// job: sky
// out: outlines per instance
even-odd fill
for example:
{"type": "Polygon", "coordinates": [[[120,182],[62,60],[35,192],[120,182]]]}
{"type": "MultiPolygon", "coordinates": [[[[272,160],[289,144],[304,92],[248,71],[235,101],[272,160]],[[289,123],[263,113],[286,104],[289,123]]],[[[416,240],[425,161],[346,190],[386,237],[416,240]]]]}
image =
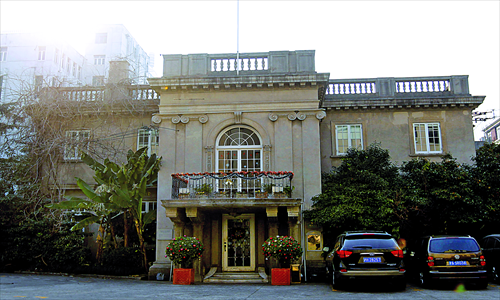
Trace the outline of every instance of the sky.
{"type": "MultiPolygon", "coordinates": [[[[83,54],[87,42],[93,39],[93,29],[96,24],[123,24],[147,53],[153,53],[155,76],[161,76],[162,70],[161,54],[220,53],[253,52],[263,52],[283,50],[316,50],[316,72],[329,73],[332,79],[391,77],[403,77],[469,75],[470,94],[479,96],[486,95],[486,100],[476,111],[487,111],[496,110],[495,115],[500,117],[500,0],[486,1],[258,1],[252,0],[200,1],[26,1],[0,0],[0,31],[5,32],[19,31],[24,32],[42,31],[64,38],[83,54]]],[[[482,134],[481,130],[489,122],[476,123],[475,131],[476,141],[482,134]]]]}

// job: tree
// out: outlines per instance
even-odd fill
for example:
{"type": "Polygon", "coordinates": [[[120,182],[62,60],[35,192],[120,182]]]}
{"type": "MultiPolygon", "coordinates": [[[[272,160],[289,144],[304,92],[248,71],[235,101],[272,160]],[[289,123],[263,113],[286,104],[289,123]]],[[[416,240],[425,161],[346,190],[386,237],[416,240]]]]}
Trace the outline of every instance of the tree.
{"type": "Polygon", "coordinates": [[[401,188],[397,167],[391,163],[388,151],[380,148],[379,144],[372,144],[365,150],[349,149],[340,166],[334,169],[329,173],[323,174],[323,193],[313,198],[313,205],[311,210],[305,212],[305,217],[313,222],[323,227],[327,232],[331,231],[336,233],[346,230],[370,229],[387,230],[398,236],[401,225],[406,219],[406,198],[401,188]]]}
{"type": "Polygon", "coordinates": [[[471,187],[473,170],[470,165],[457,163],[451,154],[444,154],[441,162],[432,162],[424,158],[414,159],[408,162],[403,163],[401,170],[407,193],[413,197],[418,208],[418,214],[412,215],[412,222],[415,234],[447,234],[462,233],[467,230],[471,231],[473,227],[478,225],[482,203],[481,198],[475,194],[471,187]]]}
{"type": "Polygon", "coordinates": [[[125,231],[128,226],[126,223],[128,212],[132,215],[137,234],[139,238],[140,247],[144,260],[144,266],[147,272],[148,266],[144,237],[145,226],[155,220],[156,216],[156,211],[150,211],[143,215],[142,212],[142,203],[144,198],[147,194],[147,187],[156,183],[161,160],[154,154],[147,156],[147,148],[142,148],[135,152],[131,150],[127,153],[127,163],[120,165],[105,159],[104,164],[101,164],[87,154],[82,154],[82,160],[94,170],[95,174],[94,178],[98,184],[109,189],[111,203],[115,204],[120,207],[124,213],[125,231]]]}
{"type": "Polygon", "coordinates": [[[500,144],[493,144],[487,143],[476,151],[476,157],[473,158],[474,163],[472,185],[475,194],[479,196],[482,200],[482,204],[480,214],[479,221],[482,221],[484,225],[481,229],[485,235],[487,234],[496,233],[495,228],[500,228],[500,219],[499,215],[500,211],[500,144]]]}

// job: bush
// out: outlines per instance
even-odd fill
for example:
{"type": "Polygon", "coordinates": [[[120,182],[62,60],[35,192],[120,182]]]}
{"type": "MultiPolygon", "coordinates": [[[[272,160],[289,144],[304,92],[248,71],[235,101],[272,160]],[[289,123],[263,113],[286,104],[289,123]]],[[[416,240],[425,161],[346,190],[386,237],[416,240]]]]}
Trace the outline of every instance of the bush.
{"type": "Polygon", "coordinates": [[[195,237],[187,237],[186,236],[182,237],[174,238],[171,242],[166,248],[166,257],[169,257],[175,264],[179,265],[183,268],[190,268],[194,260],[200,258],[204,250],[203,244],[195,237]]]}

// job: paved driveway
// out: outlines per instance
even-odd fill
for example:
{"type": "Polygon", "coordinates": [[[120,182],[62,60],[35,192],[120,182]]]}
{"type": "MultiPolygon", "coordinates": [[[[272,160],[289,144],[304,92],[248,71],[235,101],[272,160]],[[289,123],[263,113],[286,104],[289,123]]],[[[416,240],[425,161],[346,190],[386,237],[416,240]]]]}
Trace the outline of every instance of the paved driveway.
{"type": "Polygon", "coordinates": [[[323,283],[309,283],[287,286],[274,286],[266,284],[231,285],[199,284],[188,286],[174,285],[170,282],[162,281],[146,281],[130,279],[107,279],[48,275],[10,274],[2,273],[0,277],[0,299],[62,299],[67,300],[110,299],[184,299],[316,299],[367,299],[371,300],[408,299],[500,299],[500,285],[490,284],[487,290],[466,290],[452,286],[430,289],[421,289],[409,282],[406,291],[395,291],[389,286],[352,286],[343,290],[332,290],[330,285],[323,283]]]}

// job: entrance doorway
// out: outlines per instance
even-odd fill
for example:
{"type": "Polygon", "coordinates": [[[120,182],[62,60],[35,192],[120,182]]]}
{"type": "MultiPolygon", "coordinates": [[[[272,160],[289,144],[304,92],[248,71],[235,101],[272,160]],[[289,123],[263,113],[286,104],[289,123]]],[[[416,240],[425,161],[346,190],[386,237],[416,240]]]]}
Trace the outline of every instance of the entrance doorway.
{"type": "Polygon", "coordinates": [[[223,253],[222,262],[222,267],[223,271],[255,271],[255,214],[243,214],[238,216],[223,215],[222,226],[223,233],[222,246],[223,253]]]}

